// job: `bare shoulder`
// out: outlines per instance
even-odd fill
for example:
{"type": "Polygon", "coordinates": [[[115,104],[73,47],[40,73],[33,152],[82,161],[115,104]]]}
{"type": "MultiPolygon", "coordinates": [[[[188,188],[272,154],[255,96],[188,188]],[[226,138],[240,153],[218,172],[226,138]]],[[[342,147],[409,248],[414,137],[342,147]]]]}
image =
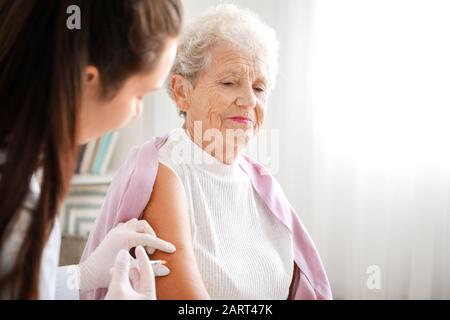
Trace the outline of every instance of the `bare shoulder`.
{"type": "Polygon", "coordinates": [[[182,183],[175,172],[171,168],[160,163],[150,199],[143,213],[143,218],[148,221],[159,237],[171,242],[178,246],[184,247],[192,242],[190,231],[190,225],[187,200],[182,183]]]}
{"type": "Polygon", "coordinates": [[[151,197],[143,213],[143,219],[147,220],[155,231],[157,236],[174,244],[178,250],[175,253],[169,254],[163,252],[157,251],[150,257],[153,259],[161,259],[167,261],[167,265],[171,271],[170,275],[157,278],[156,282],[157,290],[157,295],[159,299],[206,299],[209,297],[207,293],[200,274],[193,250],[187,198],[182,183],[174,171],[170,168],[160,163],[158,170],[151,197]]]}
{"type": "MultiPolygon", "coordinates": [[[[187,218],[188,209],[187,200],[183,186],[176,173],[170,168],[160,163],[158,169],[151,197],[143,213],[148,215],[151,213],[147,209],[163,207],[166,209],[171,209],[170,212],[172,215],[181,214],[187,218]]],[[[157,215],[161,218],[171,218],[165,214],[163,215],[157,215]]],[[[178,218],[182,218],[180,215],[178,218]]]]}

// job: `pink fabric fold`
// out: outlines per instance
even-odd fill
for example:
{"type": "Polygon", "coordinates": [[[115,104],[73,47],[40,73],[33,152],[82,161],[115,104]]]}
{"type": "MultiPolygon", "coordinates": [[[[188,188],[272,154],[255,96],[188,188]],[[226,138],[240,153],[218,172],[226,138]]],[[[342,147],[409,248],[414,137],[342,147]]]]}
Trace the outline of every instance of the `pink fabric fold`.
{"type": "MultiPolygon", "coordinates": [[[[166,141],[168,136],[163,137],[156,137],[140,146],[133,148],[113,179],[109,188],[99,216],[89,236],[81,261],[83,261],[92,253],[109,231],[119,223],[140,217],[150,198],[158,169],[158,149],[166,141]]],[[[300,271],[300,276],[294,284],[294,299],[332,299],[331,289],[322,262],[313,242],[298,216],[292,208],[280,186],[266,169],[248,156],[242,156],[240,164],[241,168],[247,173],[255,190],[269,209],[291,232],[293,236],[294,262],[300,271]]],[[[82,296],[83,299],[102,299],[106,293],[106,288],[101,288],[82,296]]]]}

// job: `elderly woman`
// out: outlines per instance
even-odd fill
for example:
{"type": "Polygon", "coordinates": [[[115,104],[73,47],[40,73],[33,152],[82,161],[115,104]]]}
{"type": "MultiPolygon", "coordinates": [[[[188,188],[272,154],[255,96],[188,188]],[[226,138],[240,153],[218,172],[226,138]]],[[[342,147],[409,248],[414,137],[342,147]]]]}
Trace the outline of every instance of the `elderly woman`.
{"type": "Polygon", "coordinates": [[[108,229],[117,223],[133,217],[143,218],[150,223],[158,235],[175,244],[177,251],[172,255],[156,252],[151,258],[166,260],[171,272],[168,276],[157,279],[157,297],[164,299],[244,299],[331,298],[328,282],[319,257],[311,240],[285,198],[279,186],[264,169],[241,152],[263,124],[268,95],[273,87],[277,68],[277,41],[274,31],[251,13],[231,5],[221,5],[194,22],[181,39],[176,58],[168,84],[169,91],[185,121],[183,128],[175,130],[162,139],[153,140],[132,153],[113,183],[99,220],[88,244],[87,252],[94,249],[99,239],[99,228],[108,229]]]}

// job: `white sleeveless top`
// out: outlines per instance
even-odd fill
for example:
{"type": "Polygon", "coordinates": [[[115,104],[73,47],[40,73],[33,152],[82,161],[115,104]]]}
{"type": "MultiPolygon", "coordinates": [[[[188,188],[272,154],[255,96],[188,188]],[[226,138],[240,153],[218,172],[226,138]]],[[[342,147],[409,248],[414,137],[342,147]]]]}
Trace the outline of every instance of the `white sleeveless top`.
{"type": "Polygon", "coordinates": [[[194,253],[206,288],[212,299],[287,299],[293,271],[293,250],[291,233],[268,209],[254,189],[248,176],[239,166],[237,160],[231,165],[221,163],[194,143],[183,129],[172,130],[167,142],[159,149],[159,161],[174,170],[184,187],[188,201],[194,253]]]}

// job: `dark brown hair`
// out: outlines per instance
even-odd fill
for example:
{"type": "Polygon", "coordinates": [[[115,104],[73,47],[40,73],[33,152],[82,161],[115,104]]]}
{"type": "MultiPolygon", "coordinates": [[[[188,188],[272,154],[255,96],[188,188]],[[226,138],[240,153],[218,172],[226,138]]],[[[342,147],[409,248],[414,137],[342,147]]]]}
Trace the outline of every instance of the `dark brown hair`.
{"type": "Polygon", "coordinates": [[[82,75],[86,66],[92,65],[98,68],[104,95],[110,97],[114,95],[128,77],[136,73],[152,69],[156,64],[168,38],[178,36],[182,22],[182,7],[179,0],[0,0],[0,149],[7,157],[0,165],[0,253],[7,241],[12,228],[17,220],[29,191],[30,180],[38,169],[42,174],[41,191],[34,207],[30,209],[30,223],[12,270],[0,278],[0,293],[11,289],[10,296],[19,299],[38,298],[38,288],[41,256],[57,213],[59,205],[69,186],[78,150],[77,141],[82,75]],[[70,5],[77,5],[81,11],[81,29],[70,30],[66,25],[69,15],[66,10],[70,5]]]}

